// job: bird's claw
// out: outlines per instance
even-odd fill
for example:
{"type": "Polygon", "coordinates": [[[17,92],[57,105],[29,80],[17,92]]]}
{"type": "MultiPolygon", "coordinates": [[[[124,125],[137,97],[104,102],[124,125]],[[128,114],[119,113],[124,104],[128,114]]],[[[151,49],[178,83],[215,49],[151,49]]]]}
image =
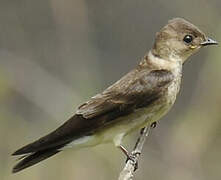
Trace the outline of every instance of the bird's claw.
{"type": "Polygon", "coordinates": [[[133,151],[134,152],[130,152],[132,153],[128,154],[127,158],[126,163],[130,160],[135,164],[134,170],[135,172],[138,168],[138,164],[137,155],[140,155],[142,153],[133,151]]]}
{"type": "Polygon", "coordinates": [[[156,128],[157,124],[156,120],[155,123],[154,121],[151,125],[151,128],[156,128]]]}

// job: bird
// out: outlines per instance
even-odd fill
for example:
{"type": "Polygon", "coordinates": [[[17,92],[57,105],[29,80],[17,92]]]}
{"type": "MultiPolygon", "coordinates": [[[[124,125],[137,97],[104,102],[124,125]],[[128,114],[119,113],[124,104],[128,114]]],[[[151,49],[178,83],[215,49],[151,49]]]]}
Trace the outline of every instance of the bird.
{"type": "Polygon", "coordinates": [[[217,45],[218,42],[208,37],[196,26],[182,18],[173,18],[156,33],[154,42],[152,47],[141,59],[137,66],[108,88],[89,99],[88,101],[78,106],[73,116],[62,125],[47,135],[19,149],[12,154],[14,156],[20,156],[19,161],[13,168],[12,172],[16,173],[24,169],[34,165],[62,151],[71,147],[75,149],[93,146],[104,143],[112,143],[126,154],[129,152],[122,146],[122,141],[125,136],[136,130],[141,129],[154,123],[161,119],[171,108],[174,104],[177,95],[179,91],[182,77],[182,67],[189,57],[197,52],[203,47],[210,45],[217,45]]]}

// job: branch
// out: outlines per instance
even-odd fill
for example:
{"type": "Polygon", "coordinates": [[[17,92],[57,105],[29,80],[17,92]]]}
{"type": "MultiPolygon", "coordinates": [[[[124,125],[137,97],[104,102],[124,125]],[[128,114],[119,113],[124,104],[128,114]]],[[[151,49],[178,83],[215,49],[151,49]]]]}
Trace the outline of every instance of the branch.
{"type": "Polygon", "coordinates": [[[121,172],[118,180],[132,180],[134,172],[135,172],[139,157],[140,157],[143,146],[147,137],[148,137],[150,130],[152,126],[153,125],[149,126],[148,126],[142,129],[139,137],[136,142],[134,149],[131,153],[131,155],[133,158],[133,160],[129,159],[126,163],[125,167],[124,168],[121,172]]]}

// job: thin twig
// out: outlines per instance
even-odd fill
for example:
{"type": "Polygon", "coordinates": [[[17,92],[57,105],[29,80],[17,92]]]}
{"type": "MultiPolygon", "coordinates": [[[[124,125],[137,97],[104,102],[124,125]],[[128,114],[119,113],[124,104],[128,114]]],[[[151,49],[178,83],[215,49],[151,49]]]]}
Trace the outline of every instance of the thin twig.
{"type": "Polygon", "coordinates": [[[141,154],[142,149],[146,139],[149,134],[151,127],[152,126],[148,126],[142,129],[139,137],[136,142],[134,149],[131,153],[132,156],[134,157],[132,161],[132,159],[129,159],[126,163],[124,168],[121,172],[119,177],[118,180],[132,180],[133,178],[134,172],[135,172],[138,160],[141,154]]]}

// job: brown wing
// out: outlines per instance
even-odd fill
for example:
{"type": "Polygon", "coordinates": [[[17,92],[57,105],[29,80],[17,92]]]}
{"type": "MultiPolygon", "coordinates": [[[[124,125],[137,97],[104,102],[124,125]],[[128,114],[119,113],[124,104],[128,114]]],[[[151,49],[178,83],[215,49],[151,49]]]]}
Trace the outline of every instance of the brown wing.
{"type": "Polygon", "coordinates": [[[163,92],[168,86],[173,79],[173,76],[171,72],[164,70],[157,70],[149,71],[145,70],[141,71],[135,70],[129,73],[120,80],[106,90],[102,93],[95,96],[89,101],[79,107],[75,115],[67,121],[61,126],[57,129],[49,134],[30,144],[16,151],[13,155],[17,155],[34,152],[41,151],[53,148],[59,149],[66,144],[82,136],[92,134],[98,129],[108,124],[113,123],[116,118],[132,113],[135,109],[140,108],[146,106],[152,102],[160,97],[163,92]]]}
{"type": "Polygon", "coordinates": [[[74,140],[82,136],[93,134],[96,130],[114,122],[118,118],[130,114],[136,109],[146,106],[161,97],[162,93],[165,91],[170,83],[174,78],[171,72],[164,70],[155,70],[151,71],[145,70],[137,70],[132,71],[102,93],[94,97],[89,101],[79,107],[76,114],[56,130],[34,142],[23,147],[12,154],[15,155],[28,154],[22,157],[23,159],[13,168],[13,172],[18,172],[39,162],[50,157],[59,152],[62,147],[74,140]]]}
{"type": "Polygon", "coordinates": [[[145,70],[141,71],[133,71],[109,88],[102,93],[97,95],[93,97],[87,102],[81,105],[77,110],[76,114],[81,115],[87,119],[92,119],[114,111],[121,111],[123,114],[123,111],[128,111],[128,109],[136,109],[147,105],[154,100],[160,97],[163,92],[168,86],[173,79],[173,74],[166,70],[156,70],[148,71],[145,70]]]}

